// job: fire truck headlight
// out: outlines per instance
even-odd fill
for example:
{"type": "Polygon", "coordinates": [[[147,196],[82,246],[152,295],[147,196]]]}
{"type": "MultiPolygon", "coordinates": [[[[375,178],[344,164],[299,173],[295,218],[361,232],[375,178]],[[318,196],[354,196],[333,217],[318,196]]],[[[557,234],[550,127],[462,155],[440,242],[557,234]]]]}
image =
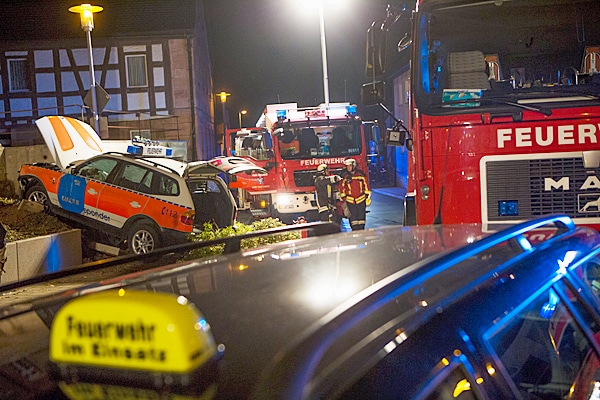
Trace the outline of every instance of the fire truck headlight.
{"type": "Polygon", "coordinates": [[[277,203],[279,207],[288,207],[292,205],[293,201],[293,197],[289,195],[278,195],[277,198],[277,203]]]}
{"type": "Polygon", "coordinates": [[[425,185],[421,187],[421,194],[422,200],[426,200],[429,198],[430,188],[428,185],[425,185]]]}

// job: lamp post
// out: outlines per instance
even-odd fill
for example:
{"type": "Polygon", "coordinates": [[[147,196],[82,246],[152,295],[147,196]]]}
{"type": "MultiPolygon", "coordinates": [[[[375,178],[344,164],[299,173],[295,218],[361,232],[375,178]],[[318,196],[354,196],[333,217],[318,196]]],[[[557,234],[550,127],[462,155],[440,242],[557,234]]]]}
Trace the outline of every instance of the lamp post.
{"type": "Polygon", "coordinates": [[[247,114],[247,110],[243,109],[245,110],[241,110],[238,114],[239,118],[239,128],[242,128],[242,116],[247,114]]]}
{"type": "Polygon", "coordinates": [[[328,73],[327,63],[326,44],[325,34],[324,19],[324,15],[323,4],[324,0],[319,0],[319,14],[320,30],[321,50],[323,70],[323,76],[324,96],[326,110],[330,109],[329,108],[329,96],[328,73]]]}
{"type": "Polygon", "coordinates": [[[96,90],[96,85],[94,71],[93,53],[91,39],[91,32],[94,28],[93,15],[95,12],[99,12],[103,10],[103,7],[99,6],[95,6],[88,4],[81,4],[81,5],[68,8],[69,12],[79,13],[81,20],[81,27],[86,32],[88,53],[90,74],[90,85],[92,101],[92,114],[94,122],[94,126],[97,134],[100,136],[100,131],[96,90]]]}
{"type": "Polygon", "coordinates": [[[227,96],[230,96],[231,94],[224,91],[220,91],[222,92],[216,94],[220,97],[220,99],[222,104],[222,108],[223,128],[223,140],[225,141],[227,127],[226,120],[226,106],[227,96]]]}

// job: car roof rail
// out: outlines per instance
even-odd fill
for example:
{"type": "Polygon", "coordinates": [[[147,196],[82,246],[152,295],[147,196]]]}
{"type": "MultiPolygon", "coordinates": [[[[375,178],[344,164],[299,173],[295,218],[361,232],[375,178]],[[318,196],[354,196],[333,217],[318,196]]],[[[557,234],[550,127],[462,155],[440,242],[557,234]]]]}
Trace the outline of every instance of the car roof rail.
{"type": "MultiPolygon", "coordinates": [[[[550,215],[515,225],[485,237],[471,244],[453,251],[419,262],[421,268],[411,268],[409,275],[403,269],[360,293],[355,297],[353,302],[345,307],[334,310],[307,329],[303,335],[290,344],[286,351],[278,357],[276,364],[272,364],[257,387],[252,399],[269,398],[297,399],[307,397],[305,392],[314,369],[318,364],[316,357],[322,356],[330,344],[362,320],[367,315],[391,301],[414,285],[415,279],[423,279],[448,269],[455,265],[504,242],[515,241],[524,252],[533,251],[534,247],[523,234],[554,223],[560,236],[574,232],[577,227],[568,215],[550,215]]],[[[435,308],[430,304],[428,308],[435,308]]]]}
{"type": "MultiPolygon", "coordinates": [[[[175,170],[163,164],[152,161],[151,157],[143,156],[139,156],[134,154],[128,153],[118,152],[113,151],[109,152],[105,152],[100,155],[115,155],[138,160],[141,160],[155,167],[165,169],[179,176],[179,173],[175,170]]],[[[179,161],[182,162],[184,161],[179,161]]]]}

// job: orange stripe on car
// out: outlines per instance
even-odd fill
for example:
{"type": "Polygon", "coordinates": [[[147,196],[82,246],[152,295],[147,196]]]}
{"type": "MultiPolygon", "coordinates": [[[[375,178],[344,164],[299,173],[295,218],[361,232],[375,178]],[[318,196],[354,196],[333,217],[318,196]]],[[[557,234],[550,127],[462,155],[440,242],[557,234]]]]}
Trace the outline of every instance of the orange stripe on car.
{"type": "Polygon", "coordinates": [[[51,116],[48,118],[56,135],[55,135],[59,143],[60,147],[63,151],[67,151],[75,147],[63,123],[59,117],[51,116]]]}
{"type": "Polygon", "coordinates": [[[78,120],[70,118],[65,118],[75,129],[80,136],[88,146],[92,149],[97,151],[102,152],[102,150],[98,145],[95,140],[91,137],[89,131],[85,129],[83,125],[78,120]]]}

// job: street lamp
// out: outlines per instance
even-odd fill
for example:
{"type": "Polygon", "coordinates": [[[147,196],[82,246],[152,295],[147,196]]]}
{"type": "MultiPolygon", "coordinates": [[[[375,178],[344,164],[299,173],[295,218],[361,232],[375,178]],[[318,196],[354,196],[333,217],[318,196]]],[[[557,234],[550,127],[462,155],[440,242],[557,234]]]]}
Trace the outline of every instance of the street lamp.
{"type": "Polygon", "coordinates": [[[90,85],[92,101],[92,115],[96,132],[100,137],[100,130],[98,112],[98,107],[96,93],[96,87],[94,71],[93,53],[91,39],[91,32],[94,28],[93,15],[94,13],[102,11],[103,7],[99,6],[95,6],[88,4],[80,4],[82,5],[70,7],[68,10],[71,12],[80,14],[82,28],[86,33],[89,59],[90,79],[90,85]]]}
{"type": "Polygon", "coordinates": [[[241,110],[238,114],[239,120],[239,128],[242,128],[242,116],[247,114],[248,111],[244,109],[245,110],[241,110]]]}
{"type": "Polygon", "coordinates": [[[327,61],[326,46],[325,33],[324,20],[323,1],[325,0],[319,0],[319,12],[320,32],[321,48],[323,71],[323,75],[324,95],[326,110],[330,109],[329,108],[329,93],[328,76],[327,61]]]}
{"type": "Polygon", "coordinates": [[[324,99],[325,101],[326,109],[329,109],[329,93],[328,72],[327,59],[326,40],[325,35],[324,12],[324,4],[326,0],[313,0],[311,1],[303,0],[301,4],[305,7],[308,5],[311,10],[312,10],[314,6],[318,6],[319,16],[320,41],[321,47],[322,66],[323,76],[324,99]]]}
{"type": "Polygon", "coordinates": [[[227,96],[230,96],[231,94],[224,91],[220,91],[222,92],[216,94],[220,97],[220,99],[222,104],[223,126],[223,140],[225,140],[227,127],[225,115],[226,113],[226,107],[225,105],[227,100],[227,96]]]}

